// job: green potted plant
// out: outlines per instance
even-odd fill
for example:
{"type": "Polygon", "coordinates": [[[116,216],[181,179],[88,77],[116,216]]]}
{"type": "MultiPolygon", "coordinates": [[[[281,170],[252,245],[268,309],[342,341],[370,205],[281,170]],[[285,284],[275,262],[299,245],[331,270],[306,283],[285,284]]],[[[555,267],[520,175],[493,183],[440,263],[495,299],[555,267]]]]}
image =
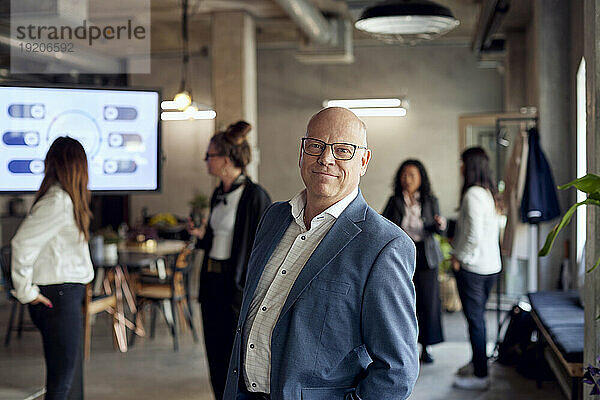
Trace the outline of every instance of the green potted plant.
{"type": "Polygon", "coordinates": [[[438,267],[438,278],[440,286],[440,295],[443,309],[449,312],[461,311],[462,307],[458,293],[455,277],[451,272],[451,253],[452,247],[447,238],[436,234],[436,238],[440,243],[440,247],[442,252],[443,258],[438,267]]]}
{"type": "Polygon", "coordinates": [[[210,202],[208,196],[196,190],[194,197],[188,202],[192,209],[191,212],[191,216],[195,224],[198,225],[204,220],[208,218],[210,202]]]}

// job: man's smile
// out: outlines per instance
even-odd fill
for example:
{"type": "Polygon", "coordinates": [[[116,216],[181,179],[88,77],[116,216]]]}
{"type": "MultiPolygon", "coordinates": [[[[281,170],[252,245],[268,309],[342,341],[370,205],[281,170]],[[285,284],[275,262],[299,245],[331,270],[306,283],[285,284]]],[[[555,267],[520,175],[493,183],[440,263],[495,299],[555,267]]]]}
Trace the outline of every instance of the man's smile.
{"type": "Polygon", "coordinates": [[[317,171],[313,170],[312,173],[325,176],[333,177],[337,177],[337,175],[330,173],[329,173],[325,171],[317,171]]]}

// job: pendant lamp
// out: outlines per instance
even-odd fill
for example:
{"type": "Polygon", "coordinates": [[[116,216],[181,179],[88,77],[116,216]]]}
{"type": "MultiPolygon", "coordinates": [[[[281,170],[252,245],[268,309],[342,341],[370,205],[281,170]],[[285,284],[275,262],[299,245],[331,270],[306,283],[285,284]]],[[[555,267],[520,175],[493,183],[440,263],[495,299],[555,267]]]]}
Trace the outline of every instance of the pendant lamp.
{"type": "Polygon", "coordinates": [[[413,44],[421,40],[428,40],[442,35],[452,30],[460,23],[448,8],[428,0],[387,0],[365,9],[355,24],[356,28],[384,41],[403,42],[413,44]]]}

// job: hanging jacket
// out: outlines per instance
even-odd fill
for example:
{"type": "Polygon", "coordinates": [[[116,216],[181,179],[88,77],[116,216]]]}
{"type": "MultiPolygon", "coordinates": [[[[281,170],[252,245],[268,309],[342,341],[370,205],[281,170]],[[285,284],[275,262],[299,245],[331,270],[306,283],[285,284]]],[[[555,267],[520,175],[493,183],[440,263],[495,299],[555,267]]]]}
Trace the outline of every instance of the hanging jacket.
{"type": "Polygon", "coordinates": [[[527,222],[532,224],[552,220],[560,215],[560,209],[557,196],[556,189],[551,169],[545,156],[541,148],[539,140],[539,134],[537,128],[532,128],[528,131],[529,137],[529,147],[526,182],[521,205],[521,218],[523,222],[527,222]]]}

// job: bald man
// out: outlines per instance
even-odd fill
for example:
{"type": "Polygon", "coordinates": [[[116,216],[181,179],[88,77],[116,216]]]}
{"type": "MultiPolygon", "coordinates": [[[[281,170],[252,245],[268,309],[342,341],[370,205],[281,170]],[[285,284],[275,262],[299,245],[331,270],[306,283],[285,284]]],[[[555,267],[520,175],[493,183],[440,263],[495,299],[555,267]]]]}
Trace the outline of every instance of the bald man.
{"type": "Polygon", "coordinates": [[[300,146],[299,165],[305,189],[287,202],[275,203],[266,211],[258,228],[248,267],[248,275],[232,354],[224,400],[278,399],[303,400],[367,399],[372,400],[407,399],[418,376],[417,324],[415,314],[415,295],[412,281],[415,265],[415,246],[406,234],[367,205],[358,187],[360,179],[366,172],[371,156],[367,145],[365,124],[345,108],[325,108],[311,118],[300,146]]]}

